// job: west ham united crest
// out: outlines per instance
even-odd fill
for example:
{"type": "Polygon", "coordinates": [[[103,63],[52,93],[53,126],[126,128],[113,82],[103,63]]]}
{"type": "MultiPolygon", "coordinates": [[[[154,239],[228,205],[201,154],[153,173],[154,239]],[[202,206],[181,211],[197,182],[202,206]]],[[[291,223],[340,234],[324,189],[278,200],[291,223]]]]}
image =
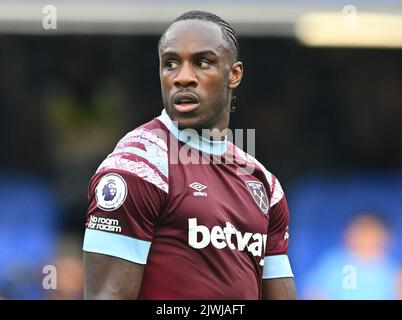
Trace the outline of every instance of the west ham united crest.
{"type": "Polygon", "coordinates": [[[99,182],[96,188],[95,193],[97,204],[98,207],[106,211],[112,211],[118,208],[122,205],[126,198],[127,194],[127,186],[125,180],[119,175],[114,173],[110,173],[102,177],[99,182]]]}
{"type": "Polygon", "coordinates": [[[247,181],[245,182],[253,198],[257,204],[263,212],[263,213],[267,214],[269,209],[269,202],[264,185],[260,182],[256,181],[247,181]]]}

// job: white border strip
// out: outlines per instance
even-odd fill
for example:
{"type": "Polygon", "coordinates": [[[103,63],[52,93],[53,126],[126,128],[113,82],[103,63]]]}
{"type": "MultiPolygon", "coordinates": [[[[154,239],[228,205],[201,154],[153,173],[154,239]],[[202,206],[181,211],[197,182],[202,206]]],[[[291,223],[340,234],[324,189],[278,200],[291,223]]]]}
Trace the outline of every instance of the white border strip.
{"type": "Polygon", "coordinates": [[[287,255],[276,255],[272,256],[266,256],[264,259],[264,265],[263,274],[262,278],[265,279],[282,278],[289,277],[294,277],[293,273],[291,269],[290,263],[287,255]]]}
{"type": "Polygon", "coordinates": [[[89,229],[86,229],[84,240],[83,249],[84,251],[108,255],[120,258],[140,264],[146,264],[151,242],[141,240],[122,235],[102,231],[89,229]]]}

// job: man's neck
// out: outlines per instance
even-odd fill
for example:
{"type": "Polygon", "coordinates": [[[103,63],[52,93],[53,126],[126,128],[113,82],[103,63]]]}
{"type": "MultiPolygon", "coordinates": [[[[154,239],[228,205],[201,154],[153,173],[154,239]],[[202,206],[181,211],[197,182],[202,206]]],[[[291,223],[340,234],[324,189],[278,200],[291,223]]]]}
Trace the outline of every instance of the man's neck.
{"type": "Polygon", "coordinates": [[[183,142],[195,148],[211,154],[223,154],[226,150],[226,133],[227,129],[221,131],[217,129],[213,130],[201,130],[201,134],[194,129],[193,128],[179,129],[177,125],[177,121],[172,121],[164,109],[161,114],[158,118],[169,130],[178,140],[183,142]]]}

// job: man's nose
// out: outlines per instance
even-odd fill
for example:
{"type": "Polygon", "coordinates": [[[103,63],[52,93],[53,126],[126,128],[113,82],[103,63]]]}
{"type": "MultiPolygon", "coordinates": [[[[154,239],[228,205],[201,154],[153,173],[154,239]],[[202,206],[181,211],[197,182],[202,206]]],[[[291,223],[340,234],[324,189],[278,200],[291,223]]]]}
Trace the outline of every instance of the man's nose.
{"type": "Polygon", "coordinates": [[[174,85],[177,87],[184,87],[193,86],[193,87],[197,86],[198,82],[196,76],[192,67],[190,63],[183,63],[175,79],[174,80],[174,85]]]}

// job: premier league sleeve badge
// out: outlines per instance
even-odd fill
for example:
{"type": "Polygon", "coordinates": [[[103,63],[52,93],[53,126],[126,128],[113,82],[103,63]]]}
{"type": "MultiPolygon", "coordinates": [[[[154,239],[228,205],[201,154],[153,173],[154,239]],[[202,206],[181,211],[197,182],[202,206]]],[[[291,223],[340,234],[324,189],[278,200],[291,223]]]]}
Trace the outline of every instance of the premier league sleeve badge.
{"type": "Polygon", "coordinates": [[[124,179],[120,175],[113,173],[109,173],[102,177],[99,182],[95,190],[95,194],[97,205],[100,209],[107,211],[111,211],[115,210],[121,206],[124,202],[126,198],[127,194],[127,185],[124,179]]]}

